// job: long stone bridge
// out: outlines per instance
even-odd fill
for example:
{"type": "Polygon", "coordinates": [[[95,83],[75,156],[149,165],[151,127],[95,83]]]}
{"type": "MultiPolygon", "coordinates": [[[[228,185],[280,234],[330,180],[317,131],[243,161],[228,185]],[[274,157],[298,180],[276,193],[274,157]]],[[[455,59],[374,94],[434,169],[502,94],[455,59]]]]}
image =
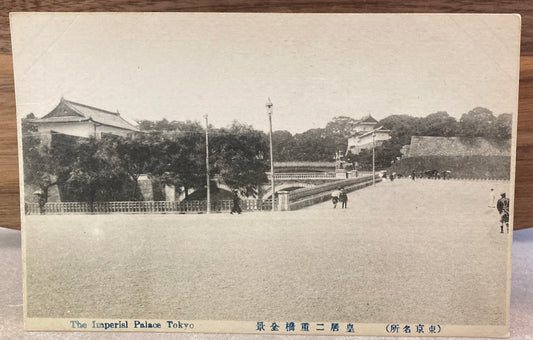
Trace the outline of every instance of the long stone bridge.
{"type": "MultiPolygon", "coordinates": [[[[274,181],[276,194],[282,191],[290,192],[297,189],[308,188],[313,188],[324,184],[342,180],[349,179],[371,174],[371,171],[366,171],[346,170],[343,162],[338,161],[336,162],[274,162],[274,181]]],[[[259,189],[259,199],[267,200],[272,198],[271,176],[270,172],[267,172],[268,182],[259,189]]],[[[220,176],[216,176],[212,179],[217,183],[217,187],[222,190],[231,191],[220,176]]],[[[183,192],[177,199],[179,202],[185,198],[185,194],[183,192]]],[[[187,194],[191,194],[196,190],[192,189],[187,194]]]]}
{"type": "MultiPolygon", "coordinates": [[[[340,180],[358,177],[369,174],[368,172],[352,171],[346,170],[342,162],[274,162],[274,176],[275,192],[286,191],[291,191],[302,188],[312,188],[327,183],[332,183],[340,180]]],[[[272,197],[271,181],[272,177],[269,171],[267,174],[269,183],[263,185],[261,199],[268,199],[272,197]]]]}
{"type": "MultiPolygon", "coordinates": [[[[348,179],[371,174],[371,172],[363,171],[346,170],[342,162],[274,162],[274,175],[275,193],[282,191],[286,191],[290,192],[297,189],[306,188],[311,188],[328,183],[332,183],[339,180],[348,179]]],[[[267,171],[268,182],[261,187],[259,191],[259,198],[266,200],[271,199],[272,195],[271,181],[272,175],[267,171]]],[[[220,190],[232,191],[224,182],[223,178],[215,175],[214,180],[220,190]]],[[[184,193],[177,199],[180,201],[185,197],[184,193]]],[[[188,194],[192,194],[195,190],[190,190],[188,194]]]]}

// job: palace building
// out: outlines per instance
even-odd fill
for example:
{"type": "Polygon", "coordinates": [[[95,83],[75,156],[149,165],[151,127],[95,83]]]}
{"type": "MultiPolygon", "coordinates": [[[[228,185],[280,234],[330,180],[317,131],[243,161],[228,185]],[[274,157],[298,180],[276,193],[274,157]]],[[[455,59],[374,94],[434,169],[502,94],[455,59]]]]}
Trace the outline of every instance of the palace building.
{"type": "Polygon", "coordinates": [[[381,126],[377,126],[378,121],[369,115],[364,117],[355,124],[353,134],[348,140],[348,144],[346,153],[350,152],[353,154],[359,154],[362,149],[371,149],[373,145],[378,146],[382,144],[385,141],[391,138],[390,134],[390,130],[385,129],[381,126]]]}

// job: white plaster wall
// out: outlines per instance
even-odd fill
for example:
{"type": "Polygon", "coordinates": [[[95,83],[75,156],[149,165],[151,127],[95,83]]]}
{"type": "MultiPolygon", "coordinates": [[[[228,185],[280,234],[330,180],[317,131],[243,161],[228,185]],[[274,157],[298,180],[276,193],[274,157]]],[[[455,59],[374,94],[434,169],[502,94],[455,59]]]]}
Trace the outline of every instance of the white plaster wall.
{"type": "MultiPolygon", "coordinates": [[[[362,138],[360,138],[359,142],[356,144],[359,146],[370,144],[372,144],[372,134],[368,134],[370,135],[365,136],[362,138]]],[[[387,140],[391,138],[389,134],[383,133],[376,133],[375,139],[376,143],[378,141],[383,141],[387,140]]]]}
{"type": "Polygon", "coordinates": [[[129,134],[133,132],[132,131],[120,129],[114,127],[102,125],[96,127],[96,129],[98,137],[100,137],[102,133],[109,133],[120,136],[125,137],[129,134]]]}
{"type": "Polygon", "coordinates": [[[371,125],[360,125],[357,130],[360,131],[370,131],[374,129],[375,124],[371,125]]]}
{"type": "Polygon", "coordinates": [[[44,134],[50,134],[50,131],[55,131],[63,134],[75,136],[88,138],[95,135],[96,130],[96,137],[99,138],[101,137],[102,133],[109,133],[120,136],[124,137],[133,132],[128,130],[120,129],[114,127],[102,125],[96,126],[96,129],[92,122],[71,122],[67,123],[51,123],[39,125],[38,128],[39,133],[44,134]]]}
{"type": "MultiPolygon", "coordinates": [[[[348,139],[348,148],[352,153],[357,154],[363,149],[372,147],[372,134],[367,135],[361,138],[357,137],[353,137],[348,139]]],[[[376,145],[382,145],[383,141],[387,140],[391,138],[389,134],[385,133],[381,133],[377,132],[375,138],[376,145]]]]}
{"type": "Polygon", "coordinates": [[[94,128],[92,123],[88,122],[76,122],[74,123],[55,123],[43,124],[38,126],[38,132],[42,134],[49,134],[52,130],[63,134],[81,137],[87,137],[94,136],[94,128]]]}

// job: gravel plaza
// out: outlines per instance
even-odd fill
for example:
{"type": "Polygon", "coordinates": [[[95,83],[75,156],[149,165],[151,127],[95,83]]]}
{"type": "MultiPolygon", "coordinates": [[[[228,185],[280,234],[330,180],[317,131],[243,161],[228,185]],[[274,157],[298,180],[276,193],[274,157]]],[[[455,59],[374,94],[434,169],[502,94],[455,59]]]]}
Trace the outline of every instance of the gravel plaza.
{"type": "Polygon", "coordinates": [[[432,322],[461,325],[502,325],[506,323],[507,273],[509,234],[500,234],[498,212],[488,206],[490,188],[509,194],[509,181],[402,180],[388,181],[349,194],[348,209],[333,209],[330,201],[301,210],[286,212],[253,212],[240,215],[219,214],[203,215],[142,215],[126,214],[104,215],[25,216],[27,317],[179,318],[202,320],[316,320],[367,323],[412,322],[432,322]]]}

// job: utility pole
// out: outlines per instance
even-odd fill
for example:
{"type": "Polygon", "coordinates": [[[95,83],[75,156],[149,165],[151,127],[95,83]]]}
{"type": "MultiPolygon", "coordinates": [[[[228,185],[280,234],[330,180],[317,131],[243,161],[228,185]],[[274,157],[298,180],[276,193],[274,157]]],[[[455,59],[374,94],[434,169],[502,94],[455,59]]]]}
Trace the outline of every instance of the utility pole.
{"type": "Polygon", "coordinates": [[[270,141],[270,158],[271,176],[271,180],[272,200],[272,212],[276,211],[275,210],[275,193],[274,176],[273,155],[272,131],[272,121],[273,105],[269,97],[268,100],[266,104],[267,113],[269,117],[270,133],[269,131],[270,141]]]}
{"type": "Polygon", "coordinates": [[[372,152],[373,150],[372,157],[372,166],[373,186],[375,186],[375,137],[376,135],[374,130],[372,134],[373,147],[372,152]]]}
{"type": "Polygon", "coordinates": [[[209,142],[208,131],[209,127],[208,122],[208,115],[206,114],[204,115],[206,126],[205,138],[206,140],[206,174],[207,202],[207,213],[209,214],[211,211],[210,187],[209,164],[209,142]]]}

